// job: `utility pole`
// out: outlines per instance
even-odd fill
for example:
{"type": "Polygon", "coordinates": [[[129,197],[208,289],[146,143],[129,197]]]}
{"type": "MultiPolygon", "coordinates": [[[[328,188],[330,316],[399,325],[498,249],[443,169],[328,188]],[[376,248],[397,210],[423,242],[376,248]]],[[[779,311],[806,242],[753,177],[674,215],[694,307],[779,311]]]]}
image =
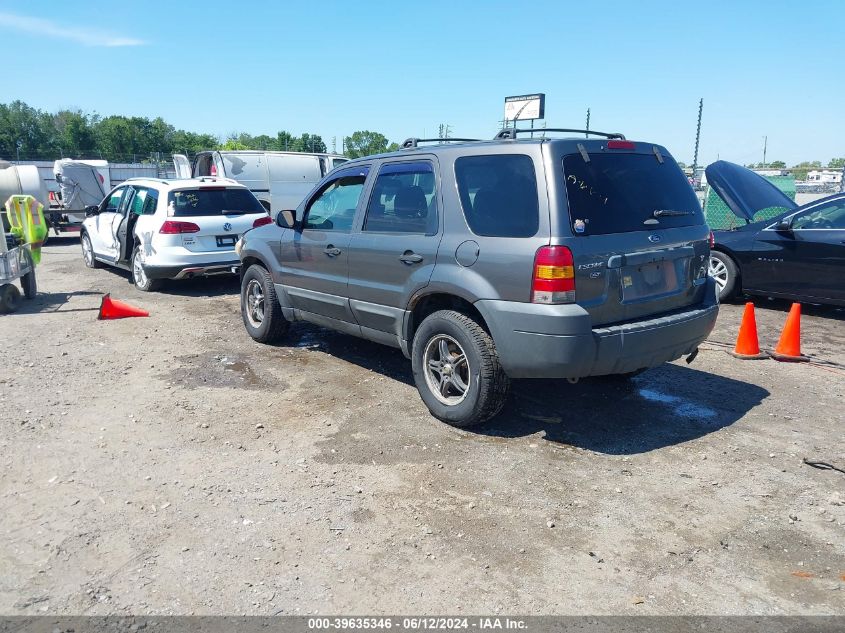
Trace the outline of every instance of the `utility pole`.
{"type": "Polygon", "coordinates": [[[694,157],[693,159],[692,174],[694,180],[696,178],[696,174],[699,148],[701,124],[702,119],[703,107],[703,98],[700,99],[699,108],[695,142],[694,157]]]}
{"type": "Polygon", "coordinates": [[[336,153],[336,136],[333,136],[332,139],[332,153],[336,153]]]}
{"type": "MultiPolygon", "coordinates": [[[[586,113],[586,126],[585,128],[588,132],[590,129],[590,118],[591,112],[590,114],[590,109],[588,106],[586,113]]],[[[585,138],[589,136],[585,133],[585,138]]]]}
{"type": "Polygon", "coordinates": [[[765,169],[766,165],[767,145],[767,136],[764,136],[763,157],[763,166],[765,169]]]}

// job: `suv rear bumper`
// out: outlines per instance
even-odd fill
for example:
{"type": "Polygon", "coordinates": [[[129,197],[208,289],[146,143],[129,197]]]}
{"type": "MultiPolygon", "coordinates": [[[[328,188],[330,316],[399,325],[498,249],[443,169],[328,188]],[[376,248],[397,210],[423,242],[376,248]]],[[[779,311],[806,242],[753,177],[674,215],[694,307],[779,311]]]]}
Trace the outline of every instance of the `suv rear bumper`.
{"type": "Polygon", "coordinates": [[[182,279],[196,276],[235,273],[239,270],[241,263],[239,259],[202,263],[191,263],[160,265],[144,265],[144,271],[149,279],[182,279]]]}
{"type": "Polygon", "coordinates": [[[511,378],[572,378],[623,373],[656,366],[692,353],[713,329],[718,313],[715,285],[709,278],[704,302],[652,318],[611,326],[592,328],[589,314],[578,305],[545,305],[489,300],[477,301],[476,305],[490,328],[502,366],[511,378]]]}

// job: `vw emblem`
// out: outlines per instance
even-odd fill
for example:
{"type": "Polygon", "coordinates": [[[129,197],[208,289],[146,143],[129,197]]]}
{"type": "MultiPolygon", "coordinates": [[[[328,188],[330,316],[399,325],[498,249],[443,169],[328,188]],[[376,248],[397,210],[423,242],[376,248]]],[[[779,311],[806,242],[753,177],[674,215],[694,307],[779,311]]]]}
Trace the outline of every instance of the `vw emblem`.
{"type": "Polygon", "coordinates": [[[657,234],[653,234],[648,236],[648,240],[653,243],[657,243],[661,241],[661,236],[657,234]]]}
{"type": "Polygon", "coordinates": [[[231,223],[227,223],[229,222],[225,223],[224,222],[223,229],[226,231],[230,231],[232,230],[232,226],[231,223]]]}

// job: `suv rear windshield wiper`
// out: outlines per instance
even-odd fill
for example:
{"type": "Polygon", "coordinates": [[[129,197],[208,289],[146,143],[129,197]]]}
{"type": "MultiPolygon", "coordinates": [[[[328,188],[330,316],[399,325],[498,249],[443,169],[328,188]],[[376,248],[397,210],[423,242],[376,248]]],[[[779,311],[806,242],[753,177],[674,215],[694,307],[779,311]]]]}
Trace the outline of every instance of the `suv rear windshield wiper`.
{"type": "Polygon", "coordinates": [[[690,211],[675,210],[669,209],[658,209],[653,212],[653,217],[676,217],[683,216],[694,215],[694,212],[690,211]]]}
{"type": "Polygon", "coordinates": [[[241,210],[222,210],[222,214],[225,215],[242,215],[246,213],[245,211],[241,210]]]}

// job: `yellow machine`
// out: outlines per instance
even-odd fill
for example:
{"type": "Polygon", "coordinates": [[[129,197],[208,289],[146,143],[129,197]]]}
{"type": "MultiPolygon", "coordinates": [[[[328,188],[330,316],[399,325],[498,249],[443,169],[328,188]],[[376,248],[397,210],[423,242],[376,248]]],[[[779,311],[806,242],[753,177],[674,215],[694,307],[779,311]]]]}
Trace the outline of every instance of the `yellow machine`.
{"type": "Polygon", "coordinates": [[[48,227],[43,214],[43,205],[30,195],[12,195],[6,202],[5,206],[11,232],[21,243],[28,244],[34,265],[40,263],[41,255],[41,246],[48,234],[48,227]]]}

